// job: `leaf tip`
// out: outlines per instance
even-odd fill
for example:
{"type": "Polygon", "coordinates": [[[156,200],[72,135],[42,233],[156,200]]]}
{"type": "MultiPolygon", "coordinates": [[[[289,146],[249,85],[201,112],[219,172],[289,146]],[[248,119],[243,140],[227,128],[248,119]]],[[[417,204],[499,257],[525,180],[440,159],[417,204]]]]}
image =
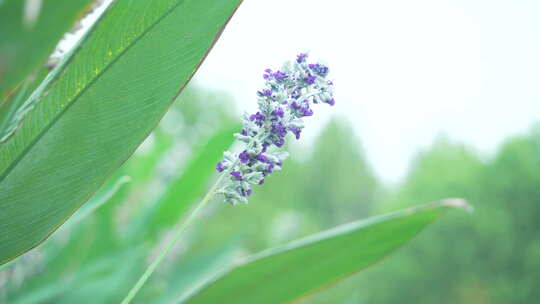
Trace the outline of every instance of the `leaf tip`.
{"type": "Polygon", "coordinates": [[[467,203],[467,201],[461,198],[448,198],[441,201],[441,205],[446,207],[453,208],[457,208],[462,209],[469,213],[473,213],[474,209],[471,205],[467,203]]]}

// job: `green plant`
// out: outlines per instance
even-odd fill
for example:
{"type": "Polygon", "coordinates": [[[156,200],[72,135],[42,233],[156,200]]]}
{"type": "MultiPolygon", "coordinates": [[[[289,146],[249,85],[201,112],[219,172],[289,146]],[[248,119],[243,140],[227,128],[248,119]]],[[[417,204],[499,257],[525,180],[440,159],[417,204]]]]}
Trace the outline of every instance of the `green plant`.
{"type": "MultiPolygon", "coordinates": [[[[155,131],[150,154],[135,153],[126,164],[122,165],[150,133],[189,81],[241,1],[181,0],[139,1],[118,0],[113,2],[72,51],[49,73],[44,66],[47,55],[88,1],[71,2],[64,10],[49,13],[50,0],[43,3],[42,14],[27,35],[1,35],[0,41],[0,89],[3,93],[0,114],[0,263],[5,264],[2,275],[12,278],[21,271],[28,277],[24,287],[8,284],[4,295],[17,303],[48,302],[69,303],[91,295],[94,302],[119,302],[133,283],[136,287],[124,301],[129,302],[140,289],[140,301],[167,302],[179,300],[207,303],[225,297],[230,303],[292,301],[310,294],[374,263],[410,239],[450,207],[467,207],[461,200],[445,201],[339,227],[249,258],[238,266],[225,268],[211,263],[235,255],[234,241],[176,264],[172,269],[192,269],[192,272],[166,272],[153,281],[150,275],[174,248],[175,241],[186,229],[194,217],[182,221],[213,177],[210,172],[224,150],[232,144],[231,131],[238,127],[218,104],[205,99],[204,107],[223,114],[210,129],[212,119],[201,118],[202,107],[196,108],[191,114],[182,102],[170,115],[182,113],[186,119],[183,128],[202,133],[192,139],[160,128],[155,131]],[[194,154],[172,179],[156,174],[158,165],[180,140],[194,154]],[[43,29],[47,29],[47,44],[33,50],[24,65],[2,52],[6,45],[19,45],[36,36],[43,29]],[[159,254],[137,284],[135,279],[143,272],[151,249],[163,246],[163,236],[180,220],[178,233],[159,254]],[[45,240],[61,226],[54,237],[27,255],[21,255],[45,240]],[[49,270],[44,277],[33,276],[44,264],[49,270]],[[55,27],[37,26],[44,21],[54,23],[55,27]],[[152,181],[163,185],[153,192],[152,181]],[[67,18],[56,24],[60,12],[67,18]],[[206,128],[196,125],[203,120],[206,128]],[[91,197],[91,202],[77,211],[91,197]],[[165,293],[159,287],[167,284],[165,293]]],[[[10,24],[23,22],[22,6],[10,0],[0,3],[0,16],[13,16],[1,20],[10,24]]],[[[299,137],[302,126],[294,119],[312,114],[307,104],[291,104],[289,130],[299,137]]],[[[219,190],[230,201],[236,201],[251,192],[243,188],[240,196],[232,194],[230,187],[219,190]]],[[[330,104],[335,103],[325,90],[312,97],[330,104]]],[[[323,66],[315,65],[308,68],[323,79],[327,72],[323,66]]],[[[266,142],[260,137],[261,147],[249,142],[248,147],[260,155],[266,142]]],[[[210,201],[216,189],[212,189],[193,213],[210,201]]],[[[273,166],[280,167],[281,157],[269,154],[273,166]]],[[[319,80],[314,75],[307,75],[303,80],[307,85],[319,80]]],[[[278,135],[272,143],[281,146],[284,135],[278,135]]],[[[230,172],[250,173],[244,168],[230,172]]],[[[283,76],[276,73],[271,76],[278,80],[283,76]]],[[[230,163],[228,169],[236,168],[238,164],[230,163]]],[[[268,163],[267,158],[260,158],[259,162],[268,163]]]]}

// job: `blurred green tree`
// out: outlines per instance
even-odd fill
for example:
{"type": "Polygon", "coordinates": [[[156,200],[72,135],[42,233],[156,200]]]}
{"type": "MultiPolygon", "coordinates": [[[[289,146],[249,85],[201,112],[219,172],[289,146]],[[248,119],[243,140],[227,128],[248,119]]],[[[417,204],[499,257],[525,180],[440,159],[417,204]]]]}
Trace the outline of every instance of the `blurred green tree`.
{"type": "Polygon", "coordinates": [[[379,266],[344,284],[333,288],[310,299],[308,303],[380,303],[531,303],[540,296],[537,286],[540,279],[540,274],[536,269],[540,263],[540,225],[538,221],[540,214],[540,129],[536,128],[527,136],[515,137],[504,143],[492,160],[483,162],[467,147],[441,136],[428,151],[421,152],[411,166],[410,172],[402,186],[381,205],[385,209],[393,209],[420,202],[427,202],[447,197],[464,197],[475,207],[473,217],[464,214],[454,213],[418,236],[417,240],[407,245],[379,266]]]}
{"type": "Polygon", "coordinates": [[[302,174],[303,178],[301,185],[304,195],[304,202],[312,217],[323,225],[332,226],[370,215],[380,189],[378,180],[374,175],[365,158],[360,141],[353,133],[351,124],[341,117],[332,119],[317,138],[310,158],[304,167],[302,174]]]}

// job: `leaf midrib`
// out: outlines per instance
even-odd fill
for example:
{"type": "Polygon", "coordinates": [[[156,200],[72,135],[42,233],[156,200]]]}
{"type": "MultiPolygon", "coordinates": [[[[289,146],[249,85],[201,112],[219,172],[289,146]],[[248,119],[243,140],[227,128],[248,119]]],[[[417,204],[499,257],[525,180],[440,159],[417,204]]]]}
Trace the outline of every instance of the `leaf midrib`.
{"type": "MultiPolygon", "coordinates": [[[[0,184],[5,179],[18,164],[47,132],[77,101],[96,81],[100,79],[102,75],[106,73],[118,60],[149,32],[182,4],[186,1],[184,0],[180,0],[175,4],[146,29],[136,38],[130,43],[112,60],[92,79],[81,90],[66,106],[65,108],[58,113],[24,149],[12,162],[5,170],[0,177],[0,184]]],[[[97,23],[93,27],[92,31],[95,30],[97,23]]],[[[85,37],[89,37],[92,35],[88,35],[85,37]]],[[[112,6],[107,9],[108,11],[112,6]]],[[[75,54],[71,57],[74,58],[75,54]]],[[[82,46],[82,43],[78,46],[82,46]]]]}

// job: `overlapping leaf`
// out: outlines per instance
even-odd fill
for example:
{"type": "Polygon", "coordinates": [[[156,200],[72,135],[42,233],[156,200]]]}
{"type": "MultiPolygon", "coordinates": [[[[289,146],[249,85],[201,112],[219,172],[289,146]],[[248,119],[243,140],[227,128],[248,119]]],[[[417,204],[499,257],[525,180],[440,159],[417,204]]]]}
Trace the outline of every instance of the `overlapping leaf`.
{"type": "Polygon", "coordinates": [[[250,258],[236,267],[224,273],[213,281],[204,286],[187,299],[187,303],[284,303],[296,300],[357,272],[378,261],[397,248],[407,242],[450,208],[465,208],[469,207],[461,200],[453,199],[401,211],[384,216],[355,222],[329,230],[279,248],[272,249],[250,258]]]}
{"type": "Polygon", "coordinates": [[[49,0],[35,1],[7,0],[0,2],[0,102],[2,98],[1,93],[16,86],[29,74],[45,63],[48,57],[64,34],[75,25],[76,20],[80,18],[93,0],[49,0]]]}
{"type": "Polygon", "coordinates": [[[37,98],[36,106],[27,116],[19,131],[7,142],[0,146],[0,263],[4,263],[36,245],[44,239],[91,196],[114,170],[123,163],[149,133],[168,108],[179,91],[189,80],[208,52],[241,1],[187,0],[133,1],[118,0],[110,7],[68,58],[48,77],[31,98],[37,98]]]}

